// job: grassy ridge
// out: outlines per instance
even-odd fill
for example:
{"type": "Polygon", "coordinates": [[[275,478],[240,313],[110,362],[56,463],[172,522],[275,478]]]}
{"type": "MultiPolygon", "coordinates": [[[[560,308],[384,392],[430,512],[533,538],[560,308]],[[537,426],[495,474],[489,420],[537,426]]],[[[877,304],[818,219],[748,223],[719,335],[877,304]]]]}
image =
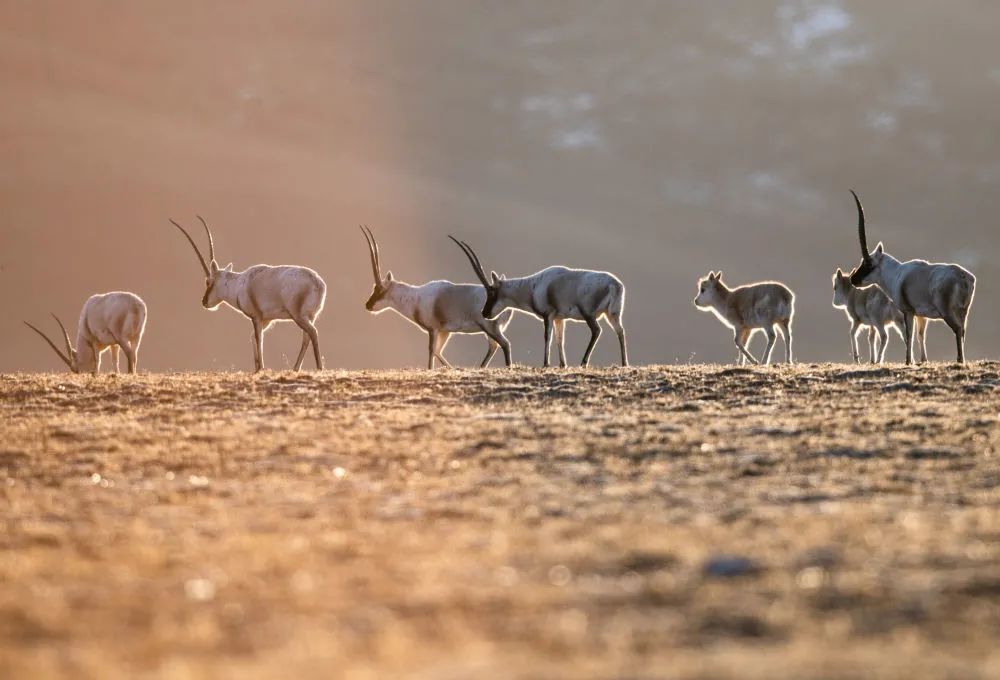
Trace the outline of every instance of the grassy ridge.
{"type": "Polygon", "coordinates": [[[861,368],[823,365],[762,368],[703,366],[591,370],[438,371],[140,375],[136,376],[0,375],[0,471],[5,527],[0,547],[0,675],[213,675],[329,677],[330,672],[370,678],[394,671],[435,677],[656,674],[714,677],[986,676],[1000,672],[1000,533],[1000,363],[982,362],[967,366],[861,368]]]}

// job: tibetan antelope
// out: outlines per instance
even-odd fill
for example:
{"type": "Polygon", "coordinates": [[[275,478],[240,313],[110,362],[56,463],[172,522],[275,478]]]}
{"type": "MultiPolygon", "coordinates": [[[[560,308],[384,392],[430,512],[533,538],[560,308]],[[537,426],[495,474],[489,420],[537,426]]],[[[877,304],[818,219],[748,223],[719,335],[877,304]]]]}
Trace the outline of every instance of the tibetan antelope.
{"type": "Polygon", "coordinates": [[[426,332],[429,339],[428,369],[433,369],[435,358],[448,367],[452,366],[442,355],[451,334],[485,334],[489,342],[487,353],[479,367],[487,366],[499,348],[503,349],[506,366],[511,366],[511,348],[504,332],[512,316],[512,311],[493,320],[484,318],[482,311],[487,296],[480,286],[472,284],[456,284],[449,281],[434,281],[418,286],[395,280],[391,271],[381,274],[379,246],[371,230],[361,227],[368,244],[375,286],[365,306],[368,311],[377,314],[390,308],[426,332]]]}
{"type": "Polygon", "coordinates": [[[205,276],[205,290],[202,301],[203,308],[214,311],[223,302],[250,319],[253,326],[253,342],[255,371],[264,370],[263,345],[263,334],[274,321],[293,321],[303,332],[301,348],[293,369],[299,371],[311,342],[317,369],[324,369],[319,343],[319,335],[315,322],[323,308],[326,294],[326,284],[317,272],[305,267],[288,265],[274,266],[262,264],[252,266],[241,272],[234,272],[232,263],[221,269],[216,261],[212,234],[205,220],[198,216],[207,234],[209,250],[208,264],[189,233],[174,220],[169,221],[182,232],[196,253],[205,276]]]}
{"type": "Polygon", "coordinates": [[[137,356],[145,326],[147,314],[146,306],[142,299],[130,292],[110,292],[103,294],[96,294],[87,299],[82,308],[78,324],[76,347],[72,345],[68,332],[59,318],[52,315],[60,326],[65,344],[66,355],[39,329],[29,323],[23,322],[43,338],[72,372],[98,374],[100,367],[100,356],[107,349],[111,348],[114,373],[119,373],[119,350],[124,351],[127,359],[129,374],[137,373],[137,356]]]}
{"type": "MultiPolygon", "coordinates": [[[[833,307],[844,310],[851,323],[850,340],[852,356],[855,363],[861,363],[857,335],[867,326],[870,363],[883,363],[889,337],[887,329],[893,329],[902,338],[903,314],[875,284],[860,288],[851,284],[849,275],[838,268],[833,277],[833,307]]],[[[916,318],[918,344],[926,360],[925,335],[927,320],[921,316],[916,318]]]]}
{"type": "Polygon", "coordinates": [[[765,364],[769,364],[776,339],[776,330],[782,334],[785,346],[785,362],[793,363],[792,344],[792,322],[794,314],[794,293],[781,282],[763,282],[746,285],[730,289],[721,279],[722,271],[710,273],[698,281],[698,294],[692,303],[702,311],[711,311],[726,326],[734,330],[734,341],[738,349],[737,363],[743,365],[747,359],[754,364],[759,363],[747,349],[747,343],[755,330],[763,330],[769,339],[762,359],[765,364]]]}
{"type": "Polygon", "coordinates": [[[488,279],[477,255],[468,244],[449,236],[465,253],[485,290],[486,298],[482,313],[485,318],[491,319],[511,308],[534,316],[542,320],[544,325],[544,367],[550,366],[550,346],[554,328],[561,368],[567,366],[564,344],[564,325],[566,321],[586,322],[591,331],[591,338],[580,365],[587,367],[602,330],[599,320],[603,315],[619,338],[622,366],[628,366],[626,336],[621,321],[625,298],[625,285],[611,273],[552,266],[526,277],[507,279],[493,271],[488,279]]]}
{"type": "MultiPolygon", "coordinates": [[[[958,363],[965,363],[964,347],[968,315],[974,298],[976,279],[972,273],[957,264],[930,263],[923,260],[900,261],[885,251],[881,241],[871,253],[867,246],[864,211],[858,195],[852,190],[857,209],[859,237],[863,260],[851,274],[851,283],[856,286],[876,284],[903,313],[906,365],[912,364],[912,351],[913,337],[917,318],[942,319],[955,333],[958,363]]],[[[925,325],[916,334],[923,335],[925,325]]],[[[926,361],[925,348],[923,352],[926,361]]]]}

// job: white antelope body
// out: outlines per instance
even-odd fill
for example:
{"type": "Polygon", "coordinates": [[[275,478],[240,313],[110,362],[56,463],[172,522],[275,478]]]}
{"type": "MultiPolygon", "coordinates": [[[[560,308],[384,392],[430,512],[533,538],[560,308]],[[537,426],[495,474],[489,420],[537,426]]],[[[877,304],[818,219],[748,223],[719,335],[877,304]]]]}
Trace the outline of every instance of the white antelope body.
{"type": "Polygon", "coordinates": [[[216,261],[212,234],[206,222],[199,216],[208,237],[210,262],[206,262],[191,236],[177,222],[170,220],[185,236],[195,251],[206,277],[202,305],[213,312],[220,304],[225,303],[251,320],[253,328],[255,371],[264,370],[263,349],[263,334],[274,321],[293,321],[303,332],[302,344],[293,370],[300,371],[308,346],[312,344],[316,366],[322,370],[324,366],[319,344],[319,336],[315,323],[324,306],[327,286],[318,273],[306,267],[286,265],[276,266],[261,264],[252,266],[242,272],[233,272],[231,263],[220,269],[216,261]]]}
{"type": "Polygon", "coordinates": [[[52,340],[36,327],[26,322],[24,323],[41,336],[74,373],[89,372],[97,376],[100,368],[100,356],[107,349],[111,348],[114,372],[119,373],[119,349],[126,354],[129,374],[136,374],[138,353],[145,326],[147,313],[146,306],[142,299],[130,292],[110,292],[91,296],[86,300],[80,314],[75,348],[71,343],[68,332],[60,320],[53,314],[63,334],[66,354],[62,353],[52,340]]]}
{"type": "Polygon", "coordinates": [[[693,302],[695,306],[704,311],[711,311],[725,325],[734,330],[734,341],[739,351],[736,362],[742,365],[748,360],[755,365],[759,363],[747,348],[747,343],[755,330],[763,330],[767,336],[768,342],[762,361],[769,365],[776,338],[776,330],[781,333],[785,346],[785,362],[793,363],[792,344],[792,322],[794,314],[794,293],[784,284],[777,282],[761,282],[730,289],[721,280],[722,272],[710,272],[698,282],[699,292],[693,302]]]}
{"type": "Polygon", "coordinates": [[[418,286],[395,280],[391,271],[381,274],[379,247],[370,229],[361,228],[368,243],[374,279],[374,287],[365,309],[376,314],[391,309],[426,332],[429,339],[428,369],[433,369],[435,358],[447,367],[452,366],[443,356],[444,349],[452,333],[469,334],[485,333],[489,342],[487,353],[479,367],[487,366],[499,348],[503,349],[506,365],[511,367],[511,346],[503,333],[512,317],[512,311],[495,319],[486,319],[481,312],[487,296],[481,286],[472,284],[456,284],[449,281],[434,281],[418,286]]]}
{"type": "MultiPolygon", "coordinates": [[[[883,363],[888,341],[888,329],[892,329],[903,339],[903,314],[877,286],[871,285],[859,288],[850,283],[850,275],[838,268],[833,277],[833,307],[843,309],[851,322],[850,339],[852,356],[855,363],[860,363],[860,357],[857,336],[860,331],[867,327],[870,363],[883,363]]],[[[925,337],[927,320],[922,317],[916,317],[918,343],[926,360],[925,337]]]]}
{"type": "MultiPolygon", "coordinates": [[[[862,261],[851,275],[851,283],[856,286],[877,285],[902,312],[907,365],[912,364],[912,346],[915,327],[920,325],[919,317],[943,320],[955,334],[958,363],[965,363],[964,346],[968,316],[974,298],[976,278],[973,274],[957,264],[933,263],[922,260],[911,260],[902,262],[884,251],[883,243],[879,242],[874,251],[869,253],[866,239],[864,211],[857,194],[852,191],[857,206],[859,237],[862,253],[862,261]]],[[[923,353],[922,360],[926,360],[925,344],[921,342],[923,353]]],[[[919,327],[918,336],[922,336],[926,325],[919,327]]]]}
{"type": "Polygon", "coordinates": [[[628,366],[626,335],[621,319],[625,300],[625,285],[612,273],[553,266],[526,277],[507,279],[492,271],[488,279],[476,253],[466,242],[450,237],[465,253],[485,290],[486,297],[482,313],[488,319],[495,318],[505,310],[514,309],[534,316],[542,320],[544,325],[544,367],[550,366],[550,345],[554,329],[561,367],[567,366],[564,344],[564,325],[566,321],[586,322],[591,331],[591,338],[580,365],[588,367],[591,355],[602,332],[599,320],[605,317],[619,339],[622,366],[628,366]]]}

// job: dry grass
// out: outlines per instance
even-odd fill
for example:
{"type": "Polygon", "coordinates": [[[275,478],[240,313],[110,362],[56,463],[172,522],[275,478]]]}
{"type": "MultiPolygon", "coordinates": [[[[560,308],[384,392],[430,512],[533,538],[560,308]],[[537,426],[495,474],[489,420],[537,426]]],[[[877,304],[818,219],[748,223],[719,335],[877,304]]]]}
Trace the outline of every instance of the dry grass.
{"type": "Polygon", "coordinates": [[[440,678],[485,677],[998,677],[1000,629],[1000,363],[984,362],[965,368],[943,365],[916,369],[819,366],[788,368],[660,367],[582,371],[505,370],[373,373],[167,375],[134,378],[0,375],[0,470],[5,530],[0,537],[0,677],[383,677],[393,674],[440,678]]]}

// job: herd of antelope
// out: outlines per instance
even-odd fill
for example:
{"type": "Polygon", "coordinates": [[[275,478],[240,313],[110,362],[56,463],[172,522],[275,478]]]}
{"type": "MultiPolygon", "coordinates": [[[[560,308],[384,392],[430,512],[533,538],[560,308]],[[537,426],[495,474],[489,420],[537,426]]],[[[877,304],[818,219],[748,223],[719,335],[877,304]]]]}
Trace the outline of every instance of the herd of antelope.
{"type": "MultiPolygon", "coordinates": [[[[628,366],[626,334],[622,321],[625,298],[625,284],[611,273],[554,266],[525,277],[509,279],[492,271],[488,277],[474,249],[467,243],[449,236],[467,257],[481,285],[434,281],[416,286],[394,279],[391,271],[382,272],[379,245],[370,228],[362,227],[368,247],[375,285],[365,307],[374,314],[391,309],[428,333],[428,368],[433,369],[436,361],[451,366],[442,354],[451,334],[484,334],[490,343],[480,367],[486,367],[500,348],[507,366],[512,366],[511,344],[504,334],[515,310],[540,318],[544,328],[544,366],[550,366],[550,345],[554,332],[561,368],[567,365],[564,343],[565,321],[585,322],[592,334],[581,364],[586,367],[603,330],[599,322],[604,317],[619,339],[622,366],[628,366]]],[[[833,277],[833,307],[844,309],[850,321],[851,352],[855,362],[860,362],[857,335],[868,328],[870,361],[883,362],[890,328],[895,330],[905,342],[906,364],[913,363],[913,336],[917,337],[922,362],[927,360],[925,341],[927,320],[941,319],[956,335],[957,361],[963,364],[967,320],[975,292],[975,276],[959,265],[913,260],[902,262],[885,251],[881,242],[870,252],[867,245],[864,210],[854,191],[862,259],[850,274],[838,268],[833,277]]],[[[202,306],[212,311],[224,302],[252,322],[255,370],[264,369],[263,335],[274,321],[292,321],[303,331],[302,344],[293,368],[299,371],[311,344],[317,369],[324,369],[316,321],[324,306],[327,286],[319,274],[308,267],[256,265],[235,273],[231,264],[221,268],[216,260],[213,235],[207,223],[199,216],[208,240],[208,262],[185,227],[170,219],[194,249],[206,278],[202,306]]],[[[738,364],[759,363],[747,346],[755,331],[764,331],[768,343],[760,361],[769,363],[779,333],[783,339],[785,361],[792,364],[794,293],[782,283],[770,281],[729,288],[722,280],[722,272],[713,271],[699,281],[695,307],[712,313],[733,332],[738,364]]],[[[94,295],[85,302],[79,318],[75,348],[63,323],[55,316],[65,341],[65,355],[47,335],[31,324],[24,323],[43,338],[74,373],[98,373],[102,352],[111,349],[115,374],[119,369],[119,349],[126,355],[129,373],[135,373],[146,320],[146,304],[134,293],[114,292],[94,295]]]]}

